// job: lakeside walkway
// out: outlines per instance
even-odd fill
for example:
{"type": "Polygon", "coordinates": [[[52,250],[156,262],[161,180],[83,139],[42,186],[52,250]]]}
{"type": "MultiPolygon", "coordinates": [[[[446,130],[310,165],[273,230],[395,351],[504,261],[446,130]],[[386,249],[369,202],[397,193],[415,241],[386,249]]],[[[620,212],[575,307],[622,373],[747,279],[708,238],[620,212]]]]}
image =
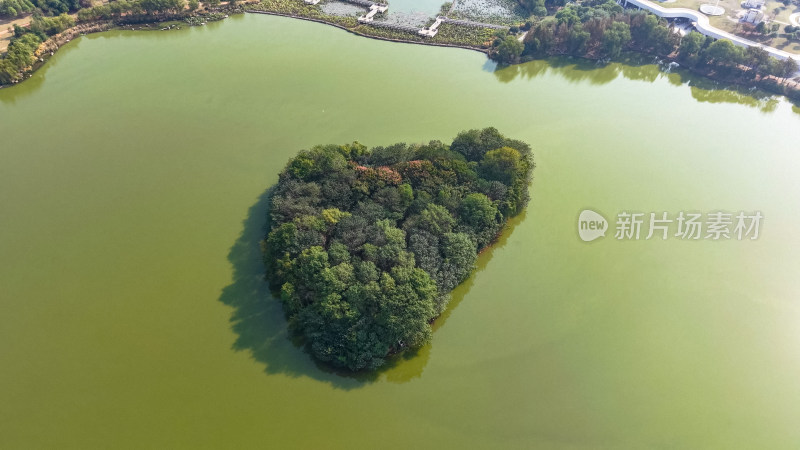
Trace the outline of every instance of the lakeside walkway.
{"type": "Polygon", "coordinates": [[[365,15],[363,15],[358,18],[358,22],[363,23],[369,23],[373,21],[376,14],[383,13],[388,9],[387,5],[372,4],[368,7],[370,11],[365,15]]]}
{"type": "Polygon", "coordinates": [[[626,5],[631,4],[661,17],[669,19],[685,18],[691,20],[699,33],[717,39],[727,39],[736,45],[744,47],[757,47],[761,48],[774,57],[781,60],[785,60],[791,58],[800,63],[800,55],[793,54],[776,48],[764,45],[719,29],[711,25],[708,17],[700,12],[685,8],[665,8],[648,0],[618,0],[619,4],[626,5]]]}

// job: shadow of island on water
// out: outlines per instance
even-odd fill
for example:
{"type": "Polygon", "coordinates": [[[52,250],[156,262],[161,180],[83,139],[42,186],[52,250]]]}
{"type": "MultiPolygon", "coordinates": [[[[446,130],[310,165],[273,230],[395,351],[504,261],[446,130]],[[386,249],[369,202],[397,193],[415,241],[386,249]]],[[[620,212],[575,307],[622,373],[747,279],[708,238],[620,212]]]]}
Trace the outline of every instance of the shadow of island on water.
{"type": "MultiPolygon", "coordinates": [[[[256,362],[264,365],[264,370],[268,375],[281,374],[293,377],[307,377],[330,385],[337,389],[350,390],[360,388],[379,380],[395,383],[404,383],[420,377],[430,357],[432,344],[389,357],[386,364],[376,371],[355,373],[337,370],[319,362],[306,352],[300,339],[289,332],[282,304],[271,293],[265,278],[261,247],[268,225],[268,211],[272,188],[263,193],[249,210],[240,235],[229,251],[228,258],[232,266],[232,283],[223,289],[219,301],[233,309],[230,319],[231,328],[237,336],[231,348],[238,352],[246,350],[256,362]]],[[[446,309],[433,325],[434,331],[442,326],[469,291],[474,281],[474,277],[486,267],[495,249],[503,247],[512,231],[526,217],[524,212],[518,216],[510,219],[497,241],[479,254],[474,271],[470,277],[453,290],[451,301],[446,309]]]]}

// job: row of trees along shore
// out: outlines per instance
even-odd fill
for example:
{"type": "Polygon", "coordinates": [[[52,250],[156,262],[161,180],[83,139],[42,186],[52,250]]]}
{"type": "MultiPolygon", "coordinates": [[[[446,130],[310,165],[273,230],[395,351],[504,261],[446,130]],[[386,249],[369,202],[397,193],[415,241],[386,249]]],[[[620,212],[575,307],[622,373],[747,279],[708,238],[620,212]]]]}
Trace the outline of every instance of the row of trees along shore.
{"type": "Polygon", "coordinates": [[[74,19],[65,13],[52,17],[47,17],[37,12],[33,16],[30,26],[26,28],[14,25],[14,35],[5,55],[0,61],[0,85],[15,82],[20,80],[24,71],[34,63],[35,59],[34,54],[41,44],[49,37],[59,33],[75,25],[74,19]]]}
{"type": "MultiPolygon", "coordinates": [[[[111,1],[106,4],[94,6],[92,0],[0,0],[0,18],[13,18],[22,16],[29,13],[37,13],[48,16],[54,16],[65,13],[77,13],[79,20],[91,19],[101,17],[107,18],[118,17],[126,13],[156,15],[168,13],[180,13],[188,6],[190,11],[198,8],[199,4],[196,0],[187,2],[186,0],[123,0],[111,1]]],[[[220,5],[220,0],[211,0],[204,3],[210,6],[216,6],[220,5]]]]}
{"type": "Polygon", "coordinates": [[[506,138],[493,128],[461,132],[449,146],[436,140],[424,145],[397,144],[369,149],[360,144],[319,146],[301,153],[286,165],[272,194],[264,256],[267,277],[273,289],[282,299],[291,329],[304,339],[314,357],[331,365],[351,370],[374,369],[384,364],[388,355],[423,345],[431,336],[431,322],[444,311],[451,290],[471,274],[478,252],[494,241],[508,219],[526,207],[533,164],[530,147],[524,142],[506,138]]]}
{"type": "Polygon", "coordinates": [[[682,37],[674,31],[673,24],[645,11],[624,9],[611,0],[593,0],[579,4],[569,4],[559,9],[553,17],[526,23],[520,28],[527,33],[523,41],[518,41],[514,33],[498,32],[489,56],[502,63],[512,64],[531,59],[554,56],[572,56],[603,60],[617,60],[626,51],[634,51],[642,54],[657,56],[675,61],[688,68],[716,79],[757,86],[800,100],[800,92],[795,88],[790,88],[785,82],[798,71],[798,63],[794,59],[780,60],[771,56],[760,47],[740,47],[725,39],[716,40],[693,31],[682,37]]]}
{"type": "MultiPolygon", "coordinates": [[[[44,54],[37,57],[36,51],[45,40],[74,26],[77,22],[69,13],[74,13],[79,23],[102,21],[109,21],[119,25],[139,23],[150,23],[168,20],[182,19],[194,14],[200,7],[199,0],[139,0],[119,0],[96,6],[92,6],[91,0],[0,0],[0,17],[13,17],[33,11],[30,27],[13,26],[14,33],[5,56],[0,59],[0,86],[21,81],[23,77],[44,54]]],[[[219,20],[223,15],[218,13],[204,15],[208,20],[219,20]]],[[[210,7],[220,6],[220,0],[210,0],[202,3],[210,7]]],[[[228,8],[235,8],[237,2],[233,0],[228,3],[228,8]]]]}
{"type": "MultiPolygon", "coordinates": [[[[567,4],[565,0],[518,0],[521,7],[534,15],[546,15],[549,11],[556,11],[554,16],[525,23],[520,27],[512,27],[510,32],[499,31],[489,51],[490,58],[510,64],[531,59],[555,56],[572,56],[603,60],[617,60],[626,50],[661,57],[678,62],[685,67],[714,79],[759,87],[800,101],[800,89],[786,81],[798,71],[797,61],[790,59],[782,61],[772,57],[764,50],[756,47],[742,48],[727,40],[718,40],[693,32],[683,37],[673,32],[673,24],[644,11],[624,9],[611,0],[592,0],[567,4]],[[515,33],[521,30],[528,31],[523,42],[517,41],[515,33]]],[[[30,28],[16,27],[7,53],[0,61],[0,85],[18,82],[37,60],[34,52],[44,40],[74,25],[74,20],[64,13],[76,12],[78,22],[109,21],[119,24],[144,23],[178,19],[194,14],[200,6],[199,0],[119,0],[91,7],[91,0],[0,0],[0,17],[9,17],[35,11],[30,28]]],[[[214,7],[220,4],[220,0],[209,0],[206,5],[214,7]]],[[[235,7],[235,0],[229,6],[235,7]]]]}

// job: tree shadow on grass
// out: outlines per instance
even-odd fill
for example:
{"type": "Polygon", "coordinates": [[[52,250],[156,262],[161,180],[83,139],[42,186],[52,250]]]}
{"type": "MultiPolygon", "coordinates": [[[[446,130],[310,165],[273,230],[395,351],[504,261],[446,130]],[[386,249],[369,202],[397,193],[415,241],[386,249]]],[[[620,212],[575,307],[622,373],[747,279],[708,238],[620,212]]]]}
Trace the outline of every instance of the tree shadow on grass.
{"type": "Polygon", "coordinates": [[[263,193],[249,210],[239,237],[229,251],[228,258],[233,268],[233,282],[223,289],[219,301],[233,308],[230,320],[232,329],[237,336],[232,348],[236,351],[246,351],[258,362],[264,365],[264,371],[270,375],[281,374],[293,377],[307,377],[329,384],[338,389],[350,390],[362,387],[378,380],[385,373],[387,382],[402,383],[420,376],[428,359],[429,349],[424,348],[391,357],[379,371],[356,373],[339,371],[318,362],[305,352],[301,342],[290,335],[281,302],[270,293],[264,274],[261,246],[267,227],[268,209],[271,189],[263,193]],[[405,363],[413,359],[411,364],[405,363]]]}

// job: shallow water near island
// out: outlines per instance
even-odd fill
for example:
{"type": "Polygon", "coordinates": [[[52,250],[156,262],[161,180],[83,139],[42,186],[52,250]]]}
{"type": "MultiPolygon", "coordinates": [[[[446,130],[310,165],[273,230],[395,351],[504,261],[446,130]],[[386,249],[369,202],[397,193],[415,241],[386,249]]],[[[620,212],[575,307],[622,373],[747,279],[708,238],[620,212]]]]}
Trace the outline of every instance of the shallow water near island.
{"type": "Polygon", "coordinates": [[[795,448],[800,439],[800,283],[798,187],[800,114],[788,103],[682,83],[680,74],[662,74],[655,65],[598,67],[567,60],[532,63],[498,70],[478,52],[380,42],[309,22],[255,15],[173,32],[114,32],[87,36],[70,43],[28,82],[0,92],[0,448],[795,448]],[[496,246],[480,256],[476,273],[456,290],[449,310],[437,322],[432,343],[372,376],[342,376],[319,367],[288,339],[279,304],[267,296],[258,247],[263,232],[266,192],[290,156],[314,144],[358,140],[368,145],[452,139],[459,130],[488,126],[533,145],[537,164],[529,209],[512,223],[496,246]],[[614,240],[611,235],[587,244],[577,238],[576,219],[588,207],[613,218],[618,211],[762,211],[761,237],[754,241],[614,240]]]}

